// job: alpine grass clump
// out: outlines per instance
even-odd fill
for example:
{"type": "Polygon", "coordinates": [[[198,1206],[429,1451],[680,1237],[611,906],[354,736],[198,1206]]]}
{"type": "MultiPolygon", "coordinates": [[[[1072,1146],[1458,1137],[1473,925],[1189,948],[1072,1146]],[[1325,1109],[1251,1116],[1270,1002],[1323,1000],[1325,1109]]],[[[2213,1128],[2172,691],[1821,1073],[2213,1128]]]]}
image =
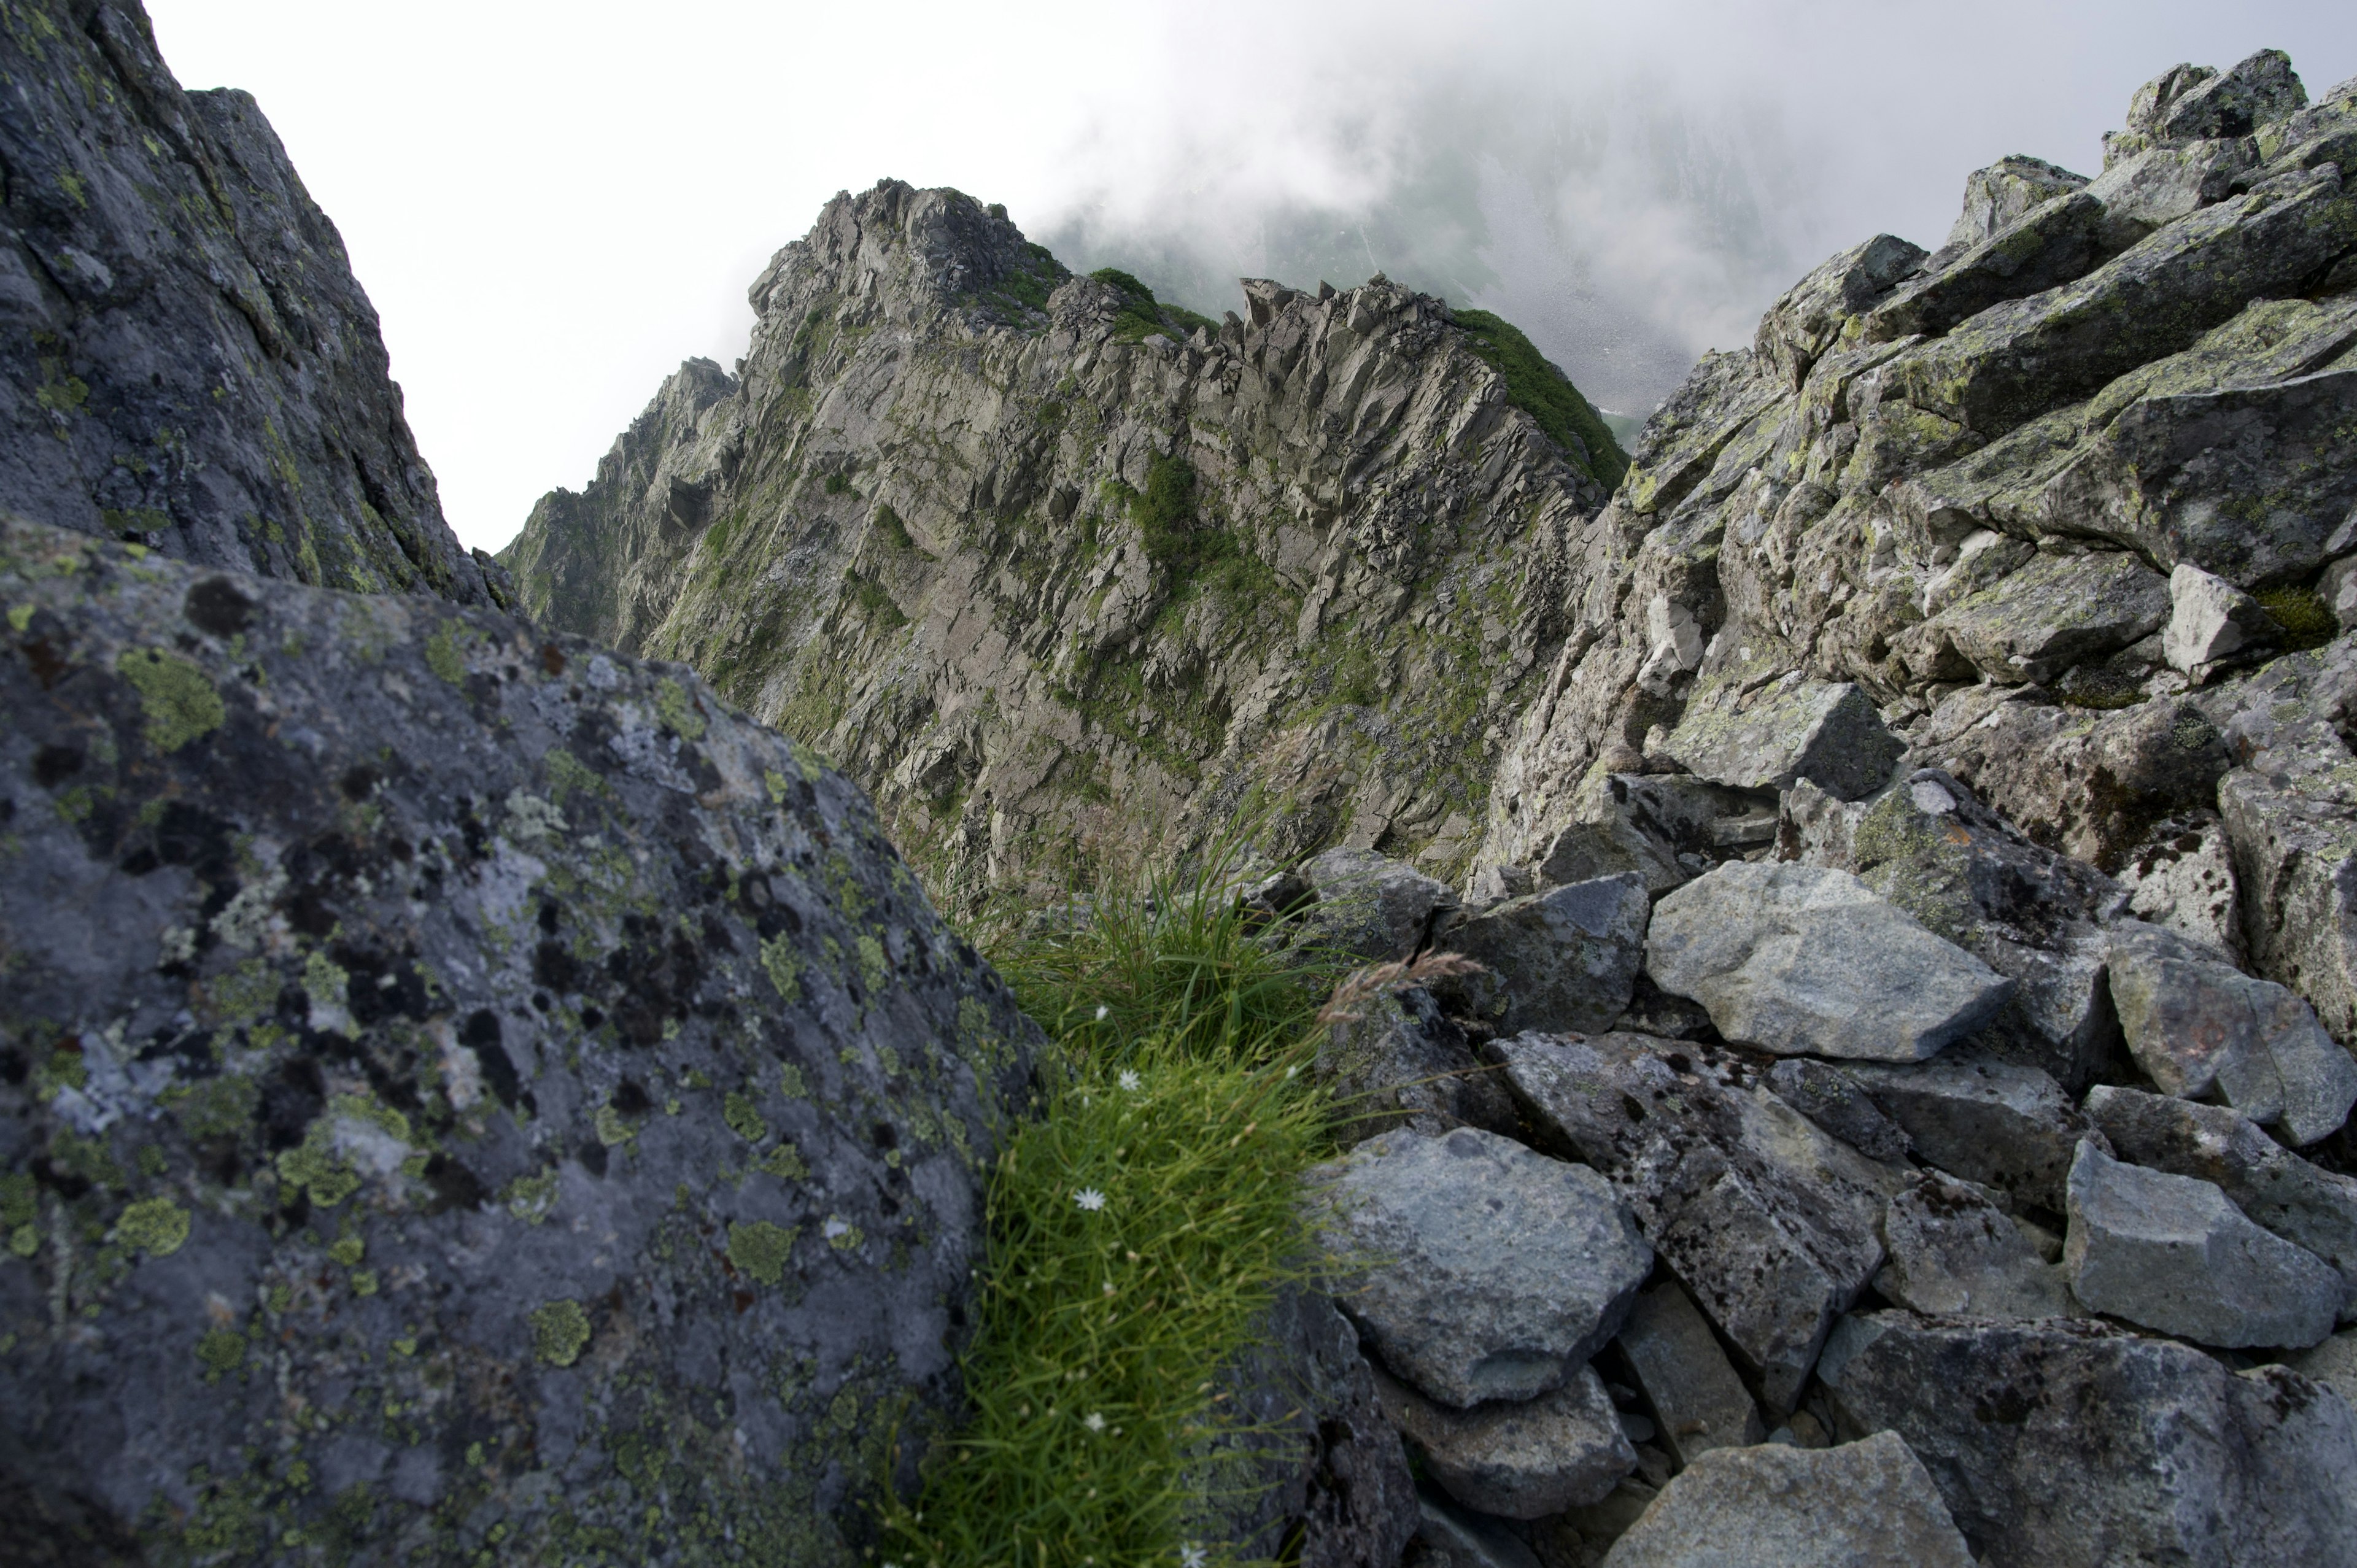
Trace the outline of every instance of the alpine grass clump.
{"type": "Polygon", "coordinates": [[[1196,870],[1096,897],[1055,929],[985,943],[1026,1007],[1055,1037],[1044,1113],[1014,1134],[992,1177],[979,1326],[963,1369],[971,1413],[960,1434],[934,1448],[917,1505],[888,1511],[882,1557],[905,1568],[1000,1564],[1166,1565],[1229,1561],[1217,1542],[1189,1539],[1202,1519],[1253,1489],[1234,1433],[1213,1374],[1245,1350],[1281,1289],[1306,1277],[1308,1249],[1297,1198],[1301,1173],[1329,1150],[1326,1109],[1308,1083],[1314,1022],[1336,966],[1280,958],[1236,906],[1232,851],[1206,855],[1196,870]]]}
{"type": "Polygon", "coordinates": [[[1544,432],[1577,460],[1583,452],[1587,460],[1577,465],[1608,491],[1618,486],[1630,463],[1609,424],[1565,374],[1545,358],[1522,331],[1490,312],[1464,309],[1452,312],[1456,324],[1467,333],[1473,351],[1504,378],[1509,402],[1534,418],[1544,432]]]}

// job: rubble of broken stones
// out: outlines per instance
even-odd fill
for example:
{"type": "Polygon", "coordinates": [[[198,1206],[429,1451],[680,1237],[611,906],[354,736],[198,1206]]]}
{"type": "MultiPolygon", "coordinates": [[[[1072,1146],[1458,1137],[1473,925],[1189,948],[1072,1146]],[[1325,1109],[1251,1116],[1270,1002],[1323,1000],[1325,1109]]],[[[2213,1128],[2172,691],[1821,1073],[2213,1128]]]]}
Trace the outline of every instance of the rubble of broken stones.
{"type": "MultiPolygon", "coordinates": [[[[1357,1422],[1359,1470],[1415,1474],[1415,1520],[1395,1481],[1385,1496],[1409,1564],[1559,1567],[1713,1562],[1696,1542],[1748,1541],[1746,1563],[2357,1563],[2357,1191],[2341,1132],[2357,1098],[2357,1065],[2301,993],[2251,972],[2229,878],[2224,922],[2200,878],[2147,877],[2140,888],[2032,838],[1846,693],[1787,710],[1692,769],[1604,775],[1593,813],[1515,877],[1478,878],[1468,895],[1366,850],[1332,850],[1258,893],[1308,940],[1378,961],[1438,949],[1476,958],[1482,974],[1399,993],[1330,1033],[1318,1070],[1342,1108],[1345,1153],[1315,1174],[1310,1197],[1340,1309],[1356,1330],[1383,1423],[1357,1422]]],[[[2214,708],[2162,709],[2169,746],[2214,763],[2314,737],[2281,693],[2334,689],[2356,654],[2346,642],[2272,667],[2214,708]]]]}

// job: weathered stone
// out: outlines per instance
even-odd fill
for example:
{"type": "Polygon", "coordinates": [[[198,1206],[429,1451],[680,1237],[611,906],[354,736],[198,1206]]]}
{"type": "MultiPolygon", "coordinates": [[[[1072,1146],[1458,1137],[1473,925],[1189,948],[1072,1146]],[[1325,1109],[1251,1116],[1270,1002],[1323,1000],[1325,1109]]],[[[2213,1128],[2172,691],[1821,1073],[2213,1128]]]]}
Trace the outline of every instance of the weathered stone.
{"type": "Polygon", "coordinates": [[[1916,1158],[1953,1175],[2001,1190],[2026,1203],[2059,1212],[2062,1207],[2063,1185],[2085,1126],[2055,1080],[2037,1069],[1953,1052],[1932,1061],[1911,1065],[1849,1064],[1842,1069],[1907,1135],[1916,1158]]]}
{"type": "Polygon", "coordinates": [[[1908,1134],[1883,1112],[1855,1077],[1825,1063],[1805,1058],[1788,1058],[1778,1062],[1766,1076],[1768,1089],[1821,1128],[1871,1158],[1885,1163],[1902,1162],[1912,1148],[1908,1134]]]}
{"type": "Polygon", "coordinates": [[[1548,1157],[1493,1133],[1462,1128],[1437,1139],[1388,1132],[1316,1171],[1311,1181],[1322,1248],[1348,1277],[1337,1298],[1388,1369],[1427,1396],[1460,1409],[1487,1400],[1528,1399],[1554,1389],[1614,1335],[1652,1265],[1652,1250],[1607,1181],[1595,1171],[1548,1157]]]}
{"type": "Polygon", "coordinates": [[[1883,785],[1905,745],[1887,730],[1870,698],[1855,685],[1804,681],[1796,675],[1745,694],[1728,687],[1695,699],[1664,745],[1668,754],[1700,778],[1741,789],[1785,789],[1806,778],[1841,799],[1855,799],[1883,785]]]}
{"type": "Polygon", "coordinates": [[[502,1551],[552,1557],[582,1528],[636,1560],[754,1542],[780,1563],[835,1563],[896,1428],[903,1478],[955,1405],[954,1363],[983,1240],[983,1182],[1038,1037],[1006,990],[934,913],[855,788],[785,739],[737,717],[687,672],[616,657],[511,618],[420,596],[364,597],[204,571],[67,532],[0,523],[0,589],[16,633],[0,649],[0,792],[14,801],[0,900],[0,1026],[15,1070],[0,1079],[0,1165],[21,1256],[0,1269],[0,1394],[12,1440],[9,1517],[150,1530],[155,1552],[215,1552],[228,1522],[265,1508],[275,1530],[345,1530],[393,1556],[503,1522],[502,1551]]]}
{"type": "Polygon", "coordinates": [[[2237,137],[2152,147],[2113,165],[2086,188],[2086,195],[2103,204],[2100,242],[2106,252],[2124,251],[2156,230],[2229,196],[2237,179],[2258,164],[2257,151],[2249,141],[2237,137]]]}
{"type": "Polygon", "coordinates": [[[1643,962],[1651,906],[1644,875],[1632,872],[1554,888],[1500,905],[1448,930],[1437,944],[1480,962],[1485,971],[1464,983],[1475,1008],[1505,1031],[1589,1032],[1606,1029],[1626,1009],[1643,962]]]}
{"type": "Polygon", "coordinates": [[[2015,986],[1975,958],[1935,936],[1848,873],[1783,864],[1732,863],[1668,895],[1656,908],[1648,940],[1647,972],[1664,990],[1702,1002],[1725,1036],[1781,1054],[1921,1061],[1991,1020],[2012,994],[2015,986]]]}
{"type": "Polygon", "coordinates": [[[2187,562],[2179,563],[2168,582],[2171,609],[2164,638],[2164,652],[2171,666],[2199,680],[2205,678],[2219,663],[2255,641],[2272,640],[2274,625],[2255,600],[2226,582],[2187,562]]]}
{"type": "MultiPolygon", "coordinates": [[[[1945,250],[1923,275],[1904,284],[1866,317],[1861,334],[1867,342],[1883,342],[1920,334],[1938,336],[1986,307],[2074,280],[2104,258],[2102,239],[2105,209],[2101,200],[2075,188],[2063,189],[2014,217],[1950,258],[1945,250]]],[[[1965,216],[1958,222],[1959,231],[1976,226],[1974,188],[1968,182],[1965,216]]],[[[2005,205],[2001,198],[1991,203],[1991,218],[2005,205]]],[[[1983,181],[1992,171],[1983,170],[1972,178],[1983,181]]],[[[2051,172],[2068,180],[2078,180],[2058,169],[2051,172]]]]}
{"type": "Polygon", "coordinates": [[[2357,1313],[2357,1179],[2322,1169],[2277,1144],[2247,1118],[2228,1107],[2200,1104],[2121,1087],[2100,1086],[2090,1093],[2085,1107],[2089,1119],[2110,1141],[2119,1157],[2136,1165],[2213,1183],[2255,1222],[2318,1256],[2341,1273],[2347,1286],[2341,1310],[2343,1322],[2357,1313]]]}
{"type": "Polygon", "coordinates": [[[1419,1527],[1401,1562],[1401,1568],[1545,1568],[1528,1544],[1498,1521],[1459,1512],[1428,1490],[1418,1491],[1419,1527]]]}
{"type": "Polygon", "coordinates": [[[2083,1144],[2071,1170],[2064,1268],[2075,1296],[2093,1310],[2214,1347],[2309,1346],[2330,1335],[2344,1298],[2343,1280],[2323,1259],[2255,1225],[2212,1183],[2117,1162],[2091,1144],[2083,1144]]]}
{"type": "Polygon", "coordinates": [[[1356,1333],[1325,1296],[1308,1292],[1288,1292],[1275,1303],[1253,1350],[1222,1378],[1242,1440],[1259,1451],[1258,1486],[1220,1517],[1206,1518],[1192,1534],[1227,1543],[1234,1552],[1274,1559],[1289,1549],[1304,1568],[1348,1568],[1394,1562],[1417,1526],[1415,1483],[1402,1443],[1378,1399],[1376,1374],[1361,1355],[1356,1333]]]}
{"type": "Polygon", "coordinates": [[[1934,934],[1963,947],[2018,986],[2001,1012],[1972,1039],[1982,1055],[2040,1069],[2076,1091],[2108,1063],[2119,1040],[2104,971],[2104,945],[2098,924],[2117,916],[2123,891],[2093,867],[2032,843],[1945,771],[1926,768],[1865,805],[1844,807],[1804,783],[1787,794],[1779,837],[1779,855],[1855,873],[1934,934]]]}
{"type": "Polygon", "coordinates": [[[1960,215],[1935,259],[1961,254],[2004,231],[2029,212],[2055,199],[2086,188],[2090,182],[2083,177],[2040,159],[2015,154],[1968,175],[1960,215]]]}
{"type": "Polygon", "coordinates": [[[2276,1125],[2295,1146],[2312,1143],[2340,1128],[2357,1097],[2357,1061],[2324,1030],[2309,1004],[2281,985],[2251,978],[2176,932],[2129,920],[2113,931],[2107,951],[2111,988],[2129,1051],[2164,1093],[2191,1099],[2216,1093],[2253,1121],[2276,1125]]]}
{"type": "Polygon", "coordinates": [[[2307,103],[2306,91],[2287,54],[2275,48],[2255,53],[2222,73],[2214,73],[2181,91],[2155,113],[2148,129],[2157,139],[2168,140],[2247,135],[2261,127],[2288,116],[2307,103]]]}
{"type": "Polygon", "coordinates": [[[2128,553],[2104,551],[2073,555],[2040,554],[2017,572],[1940,613],[1936,623],[1957,650],[1987,677],[1999,682],[2049,682],[2077,663],[2125,648],[2160,628],[2169,618],[2169,583],[2128,553]]]}
{"type": "Polygon", "coordinates": [[[1489,1402],[1464,1411],[1440,1405],[1378,1372],[1375,1378],[1384,1413],[1421,1457],[1425,1474],[1461,1504],[1487,1514],[1524,1520],[1600,1501],[1635,1467],[1636,1456],[1609,1395],[1592,1369],[1578,1367],[1560,1387],[1526,1401],[1489,1402]]]}
{"type": "MultiPolygon", "coordinates": [[[[1925,259],[1923,251],[1908,242],[1884,233],[1825,262],[1781,297],[1762,317],[1755,337],[1755,351],[1761,360],[1775,366],[1795,390],[1803,384],[1815,361],[1835,345],[1847,323],[1867,312],[1925,259]]],[[[1967,212],[1973,205],[1973,189],[1968,184],[1967,212]]],[[[1991,193],[2000,204],[2007,197],[1991,193]]]]}
{"type": "Polygon", "coordinates": [[[1303,875],[1317,894],[1317,904],[1301,916],[1301,931],[1296,942],[1372,963],[1406,958],[1427,944],[1437,917],[1457,906],[1456,895],[1448,886],[1400,862],[1366,851],[1343,848],[1322,852],[1303,866],[1303,875]]]}
{"type": "Polygon", "coordinates": [[[1879,1225],[1886,1198],[1903,1178],[1825,1134],[1775,1096],[1748,1083],[1744,1065],[1727,1055],[1636,1036],[1612,1035],[1577,1041],[1526,1035],[1491,1047],[1542,1145],[1586,1161],[1607,1176],[1665,1262],[1759,1377],[1764,1401],[1780,1414],[1792,1408],[1826,1330],[1881,1264],[1879,1225]]]}
{"type": "Polygon", "coordinates": [[[1426,1136],[1437,1136],[1462,1124],[1501,1131],[1512,1125],[1512,1106],[1503,1090],[1478,1062],[1463,1030],[1444,1015],[1429,992],[1412,988],[1369,1001],[1361,1016],[1334,1023],[1320,1044],[1314,1070],[1338,1111],[1334,1137],[1345,1149],[1381,1133],[1403,1127],[1426,1136]]]}
{"type": "Polygon", "coordinates": [[[1883,1431],[1852,1444],[1816,1451],[1781,1445],[1721,1449],[1706,1455],[1675,1477],[1604,1559],[1607,1568],[1693,1568],[1739,1563],[1749,1568],[1839,1568],[1873,1563],[1918,1565],[1921,1568],[1969,1568],[1975,1561],[1926,1469],[1898,1434],[1883,1431]]]}
{"type": "Polygon", "coordinates": [[[0,33],[0,75],[14,84],[12,111],[0,123],[0,161],[9,171],[0,238],[0,509],[100,537],[130,540],[200,565],[350,589],[427,593],[478,606],[501,602],[507,577],[462,549],[442,515],[434,478],[413,441],[373,311],[334,226],[313,202],[253,98],[232,89],[185,93],[163,61],[139,5],[48,2],[0,33]]]}
{"type": "Polygon", "coordinates": [[[1658,1422],[1661,1440],[1680,1465],[1689,1465],[1700,1454],[1717,1448],[1747,1446],[1761,1441],[1765,1432],[1756,1406],[1700,1312],[1674,1279],[1641,1293],[1617,1338],[1658,1422]]]}
{"type": "Polygon", "coordinates": [[[1891,1200],[1883,1229],[1889,1260],[1874,1282],[1877,1292],[1897,1305],[1929,1315],[1997,1319],[2036,1319],[2071,1316],[2075,1309],[2061,1275],[2040,1257],[2019,1228],[1976,1188],[1934,1172],[1926,1173],[1891,1200]]]}
{"type": "Polygon", "coordinates": [[[2279,1568],[2357,1562],[2357,1428],[2346,1406],[2304,1378],[2271,1366],[2237,1375],[2201,1350],[2079,1319],[2007,1324],[1926,1321],[1895,1310],[1846,1319],[1828,1345],[1819,1371],[1844,1438],[1895,1431],[1921,1461],[1981,1562],[2026,1568],[2096,1568],[2122,1563],[2179,1563],[2194,1568],[2279,1568]]]}
{"type": "Polygon", "coordinates": [[[2281,1364],[2332,1391],[2346,1402],[2357,1407],[2357,1330],[2346,1330],[2333,1335],[2315,1347],[2287,1356],[2281,1364]]]}
{"type": "Polygon", "coordinates": [[[1575,822],[1552,836],[1529,868],[1537,886],[1559,886],[1635,871],[1644,875],[1649,892],[1658,897],[1727,859],[1738,857],[1772,835],[1754,826],[1774,803],[1767,792],[1731,789],[1689,776],[1611,773],[1580,793],[1575,822]]]}
{"type": "Polygon", "coordinates": [[[2244,947],[2232,843],[2215,813],[2201,812],[2162,822],[2129,856],[2117,874],[2121,885],[2129,893],[2128,912],[2144,921],[2174,931],[2231,955],[2240,955],[2244,947]]]}

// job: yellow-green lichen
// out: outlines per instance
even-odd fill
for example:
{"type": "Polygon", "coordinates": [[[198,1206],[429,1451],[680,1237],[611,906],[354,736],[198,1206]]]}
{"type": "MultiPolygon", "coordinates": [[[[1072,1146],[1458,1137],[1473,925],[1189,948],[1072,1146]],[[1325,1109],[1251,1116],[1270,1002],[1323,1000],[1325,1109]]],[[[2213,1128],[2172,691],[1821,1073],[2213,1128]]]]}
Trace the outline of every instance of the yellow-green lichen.
{"type": "Polygon", "coordinates": [[[758,1164],[756,1168],[780,1179],[797,1181],[805,1180],[810,1173],[793,1143],[782,1141],[758,1164]]]}
{"type": "Polygon", "coordinates": [[[801,999],[800,979],[801,959],[790,938],[782,936],[760,943],[760,963],[781,1000],[791,1004],[801,999]]]}
{"type": "Polygon", "coordinates": [[[360,1188],[361,1179],[349,1165],[335,1156],[330,1146],[327,1118],[314,1122],[303,1144],[276,1155],[275,1167],[282,1183],[307,1193],[311,1202],[322,1208],[332,1208],[360,1188]]]}
{"type": "Polygon", "coordinates": [[[222,699],[202,670],[184,659],[156,650],[135,650],[124,653],[117,660],[116,671],[139,692],[145,720],[145,733],[149,744],[161,752],[173,752],[221,726],[226,716],[222,699]]]}
{"type": "Polygon", "coordinates": [[[797,1230],[759,1220],[748,1222],[733,1222],[729,1225],[727,1256],[736,1268],[762,1284],[775,1286],[781,1282],[797,1230]]]}
{"type": "Polygon", "coordinates": [[[629,1144],[636,1137],[636,1131],[614,1107],[608,1105],[599,1107],[594,1118],[595,1130],[602,1144],[609,1148],[629,1144]]]}
{"type": "Polygon", "coordinates": [[[438,625],[426,642],[424,657],[428,668],[437,678],[453,686],[463,686],[468,674],[466,664],[457,643],[457,628],[456,622],[445,621],[438,625]]]}
{"type": "Polygon", "coordinates": [[[591,1337],[591,1329],[586,1313],[578,1302],[568,1297],[550,1301],[530,1313],[535,1355],[545,1364],[561,1368],[574,1365],[591,1337]]]}
{"type": "Polygon", "coordinates": [[[199,1339],[195,1350],[197,1358],[206,1369],[206,1381],[215,1382],[239,1369],[244,1361],[248,1347],[246,1337],[233,1327],[224,1326],[211,1328],[199,1339]]]}
{"type": "Polygon", "coordinates": [[[696,710],[693,701],[678,681],[666,678],[658,684],[655,703],[658,714],[667,726],[685,740],[699,740],[705,732],[705,721],[696,710]]]}
{"type": "Polygon", "coordinates": [[[553,1208],[558,1191],[558,1175],[553,1170],[535,1176],[521,1176],[511,1181],[500,1196],[510,1214],[530,1225],[537,1226],[544,1221],[553,1208]]]}
{"type": "Polygon", "coordinates": [[[347,1268],[353,1268],[361,1263],[365,1254],[365,1242],[358,1235],[348,1235],[337,1239],[328,1249],[329,1255],[336,1262],[347,1268]]]}
{"type": "Polygon", "coordinates": [[[807,1100],[810,1093],[805,1077],[797,1064],[790,1063],[780,1064],[780,1072],[781,1089],[785,1095],[793,1100],[807,1100]]]}
{"type": "Polygon", "coordinates": [[[115,1238],[124,1245],[140,1250],[154,1257],[167,1257],[178,1251],[189,1237],[190,1214],[168,1197],[156,1197],[130,1204],[115,1224],[115,1238]]]}
{"type": "Polygon", "coordinates": [[[732,1091],[726,1098],[724,1103],[724,1119],[732,1131],[746,1141],[758,1144],[769,1136],[770,1130],[767,1122],[759,1114],[752,1100],[744,1094],[732,1091]]]}

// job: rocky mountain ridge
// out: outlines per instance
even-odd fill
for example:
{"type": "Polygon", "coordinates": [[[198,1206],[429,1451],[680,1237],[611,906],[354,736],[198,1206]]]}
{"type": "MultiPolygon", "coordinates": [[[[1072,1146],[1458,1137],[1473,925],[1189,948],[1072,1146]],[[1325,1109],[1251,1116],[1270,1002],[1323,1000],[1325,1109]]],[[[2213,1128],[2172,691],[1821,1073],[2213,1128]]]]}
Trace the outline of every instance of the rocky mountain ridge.
{"type": "Polygon", "coordinates": [[[698,665],[735,701],[804,738],[867,782],[895,835],[946,897],[1018,888],[1045,897],[1107,865],[1203,839],[1249,800],[1263,802],[1271,854],[1302,854],[1334,839],[1405,853],[1454,874],[1469,852],[1487,768],[1527,690],[1556,654],[1572,566],[1564,546],[1619,477],[1622,459],[1593,410],[1511,328],[1377,280],[1342,292],[1246,284],[1250,319],[1189,320],[1118,274],[1074,279],[1003,218],[960,194],[888,183],[831,203],[809,238],[784,249],[750,291],[760,318],[739,379],[696,361],[673,377],[582,493],[552,492],[505,554],[534,614],[583,633],[698,665]]]}

